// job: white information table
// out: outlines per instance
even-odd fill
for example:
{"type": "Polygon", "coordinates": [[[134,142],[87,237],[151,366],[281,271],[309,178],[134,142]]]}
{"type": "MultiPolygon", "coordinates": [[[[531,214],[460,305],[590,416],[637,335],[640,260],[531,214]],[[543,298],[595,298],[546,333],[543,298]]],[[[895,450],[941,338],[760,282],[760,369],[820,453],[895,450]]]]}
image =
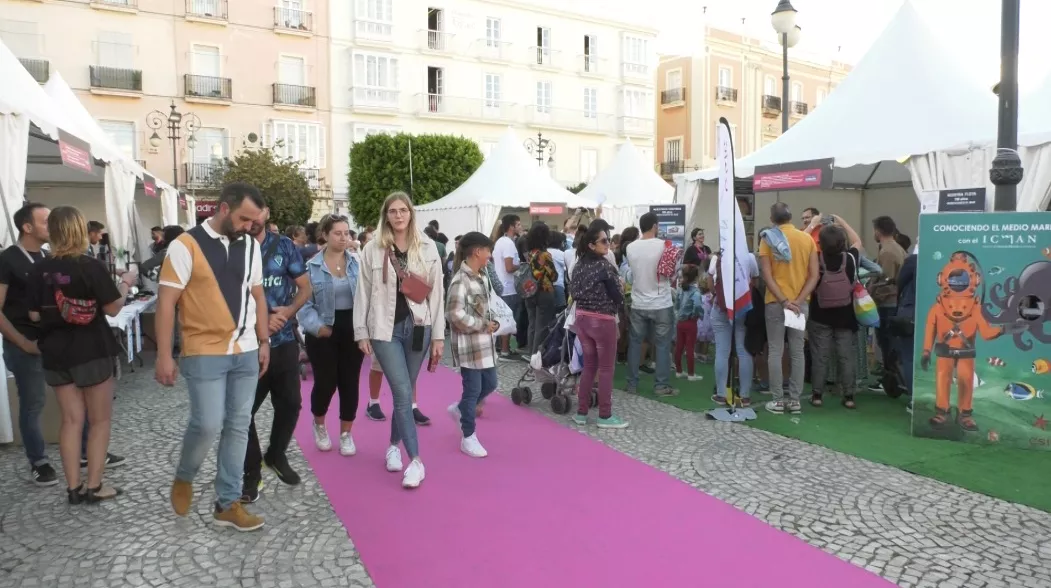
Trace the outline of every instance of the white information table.
{"type": "MultiPolygon", "coordinates": [[[[125,305],[116,317],[106,317],[110,327],[120,332],[122,336],[118,338],[119,344],[126,354],[128,363],[131,364],[142,349],[142,341],[143,337],[141,325],[141,315],[155,308],[157,298],[154,294],[148,298],[139,299],[125,305]]],[[[122,362],[118,361],[118,378],[120,374],[120,367],[122,362]]]]}

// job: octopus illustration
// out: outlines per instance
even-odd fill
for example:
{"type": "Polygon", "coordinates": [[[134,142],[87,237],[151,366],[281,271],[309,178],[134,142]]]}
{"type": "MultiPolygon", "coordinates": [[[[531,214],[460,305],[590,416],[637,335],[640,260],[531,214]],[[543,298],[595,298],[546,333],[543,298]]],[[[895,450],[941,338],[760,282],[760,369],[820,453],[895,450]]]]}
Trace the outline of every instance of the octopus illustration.
{"type": "Polygon", "coordinates": [[[1051,261],[1042,260],[1031,263],[1022,270],[1018,276],[1009,276],[1001,282],[991,284],[987,299],[983,305],[983,315],[989,323],[1001,326],[1013,337],[1014,344],[1019,350],[1028,351],[1034,347],[1033,339],[1042,343],[1051,343],[1051,330],[1046,330],[1051,318],[1051,261]]]}

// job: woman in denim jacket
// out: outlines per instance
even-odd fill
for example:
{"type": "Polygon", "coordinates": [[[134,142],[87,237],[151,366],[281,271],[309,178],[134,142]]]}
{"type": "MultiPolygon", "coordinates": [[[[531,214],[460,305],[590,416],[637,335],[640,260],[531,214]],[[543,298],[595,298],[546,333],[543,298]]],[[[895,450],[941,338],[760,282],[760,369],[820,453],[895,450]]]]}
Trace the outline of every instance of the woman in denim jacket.
{"type": "Polygon", "coordinates": [[[360,372],[364,357],[355,340],[353,312],[355,294],[360,274],[358,258],[349,251],[350,229],[348,220],[345,216],[326,215],[319,224],[318,232],[325,237],[325,248],[307,262],[307,270],[314,294],[296,315],[306,334],[306,351],[313,370],[314,384],[311,394],[311,410],[314,417],[313,429],[315,444],[320,451],[330,451],[333,445],[324,422],[335,390],[339,390],[340,430],[340,455],[351,456],[357,452],[352,436],[352,428],[358,406],[360,372]]]}

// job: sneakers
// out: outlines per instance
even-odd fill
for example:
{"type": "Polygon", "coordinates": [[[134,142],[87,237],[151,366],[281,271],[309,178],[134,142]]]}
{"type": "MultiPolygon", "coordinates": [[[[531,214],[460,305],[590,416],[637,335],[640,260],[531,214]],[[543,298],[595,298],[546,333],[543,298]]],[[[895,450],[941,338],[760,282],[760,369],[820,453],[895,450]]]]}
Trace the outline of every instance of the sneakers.
{"type": "Polygon", "coordinates": [[[872,392],[881,393],[885,391],[882,382],[876,381],[867,386],[867,389],[872,392]]]}
{"type": "Polygon", "coordinates": [[[225,527],[231,527],[240,532],[247,532],[256,530],[264,526],[264,519],[245,510],[240,502],[235,502],[226,509],[222,509],[217,503],[214,510],[213,517],[216,526],[225,527]]]}
{"type": "Polygon", "coordinates": [[[785,403],[782,401],[770,401],[765,404],[765,409],[769,412],[776,414],[784,414],[785,410],[785,403]]]}
{"type": "Polygon", "coordinates": [[[175,513],[180,516],[186,516],[189,511],[192,502],[193,490],[191,482],[175,479],[173,482],[170,495],[171,504],[175,513]]]}
{"type": "Polygon", "coordinates": [[[616,415],[612,415],[606,418],[599,418],[597,425],[599,428],[610,429],[621,429],[629,427],[629,423],[616,415]]]}
{"type": "Polygon", "coordinates": [[[413,407],[413,416],[415,423],[419,426],[427,426],[431,423],[430,419],[421,412],[419,408],[413,407]]]}
{"type": "Polygon", "coordinates": [[[639,370],[644,373],[649,374],[655,374],[655,368],[650,364],[639,365],[639,370]]]}
{"type": "Polygon", "coordinates": [[[679,395],[679,390],[668,387],[663,387],[659,388],[655,388],[654,392],[655,396],[660,397],[671,397],[679,395]]]}
{"type": "Polygon", "coordinates": [[[388,447],[385,457],[386,468],[388,472],[399,472],[402,470],[403,466],[400,449],[396,446],[393,445],[388,447]]]}
{"type": "Polygon", "coordinates": [[[462,415],[458,403],[453,403],[446,409],[450,417],[455,422],[457,426],[460,426],[460,423],[462,415]]]}
{"type": "Polygon", "coordinates": [[[721,396],[717,394],[711,396],[712,402],[718,405],[725,405],[727,404],[725,396],[721,396]]]}
{"type": "Polygon", "coordinates": [[[263,463],[282,483],[293,486],[298,485],[301,481],[299,474],[293,470],[289,464],[286,455],[263,455],[263,463]]]}
{"type": "MultiPolygon", "coordinates": [[[[107,453],[104,467],[107,468],[119,467],[126,464],[126,458],[112,453],[107,453]]],[[[80,468],[86,468],[88,464],[87,459],[82,457],[80,461],[80,468]]]]}
{"type": "Polygon", "coordinates": [[[750,408],[751,404],[750,398],[739,398],[741,408],[750,408]]]}
{"type": "Polygon", "coordinates": [[[688,381],[699,381],[703,380],[703,376],[699,374],[696,374],[692,375],[688,375],[687,377],[688,381]]]}
{"type": "Polygon", "coordinates": [[[319,451],[330,451],[332,448],[332,443],[325,425],[314,422],[313,425],[313,430],[315,445],[319,451]]]}
{"type": "Polygon", "coordinates": [[[678,371],[675,373],[675,377],[679,379],[685,378],[686,376],[685,372],[678,372],[678,371]]]}
{"type": "Polygon", "coordinates": [[[350,432],[342,432],[340,435],[340,446],[339,451],[341,456],[352,456],[356,454],[357,450],[354,441],[350,432]]]}
{"type": "Polygon", "coordinates": [[[33,481],[37,486],[46,487],[56,485],[58,482],[57,474],[53,467],[49,463],[45,463],[38,466],[31,466],[31,473],[33,481]]]}
{"type": "Polygon", "coordinates": [[[105,484],[101,483],[97,488],[87,488],[82,497],[82,501],[91,504],[113,499],[122,494],[121,490],[105,484]]]}
{"type": "Polygon", "coordinates": [[[378,403],[373,404],[369,404],[366,410],[366,415],[370,420],[377,421],[385,421],[386,417],[378,403]]]}
{"type": "Polygon", "coordinates": [[[580,426],[586,426],[588,421],[588,414],[582,414],[576,413],[570,418],[574,423],[580,426]]]}
{"type": "Polygon", "coordinates": [[[417,457],[411,461],[403,476],[402,484],[404,488],[410,489],[414,489],[419,487],[425,477],[425,470],[423,464],[417,457]]]}
{"type": "Polygon", "coordinates": [[[786,405],[787,411],[791,414],[801,414],[802,412],[801,405],[800,401],[796,400],[794,401],[789,401],[786,405]]]}
{"type": "Polygon", "coordinates": [[[241,503],[247,504],[256,502],[259,499],[260,493],[264,486],[263,480],[255,480],[245,479],[243,483],[242,495],[240,499],[241,503]]]}
{"type": "MultiPolygon", "coordinates": [[[[464,437],[461,442],[461,451],[470,457],[483,458],[487,456],[487,452],[479,441],[476,434],[473,434],[468,437],[464,437]]],[[[412,464],[410,464],[410,469],[412,468],[412,464]]],[[[417,463],[415,460],[413,464],[417,463]]]]}

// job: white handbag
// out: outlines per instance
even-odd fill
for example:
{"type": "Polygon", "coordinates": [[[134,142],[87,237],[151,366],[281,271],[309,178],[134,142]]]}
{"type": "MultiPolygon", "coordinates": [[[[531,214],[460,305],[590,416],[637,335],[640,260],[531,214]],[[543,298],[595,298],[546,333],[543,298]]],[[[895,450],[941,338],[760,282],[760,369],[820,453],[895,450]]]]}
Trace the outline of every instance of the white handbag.
{"type": "Polygon", "coordinates": [[[517,333],[517,326],[511,309],[489,286],[489,308],[491,319],[500,325],[494,335],[497,337],[509,335],[517,333]]]}

